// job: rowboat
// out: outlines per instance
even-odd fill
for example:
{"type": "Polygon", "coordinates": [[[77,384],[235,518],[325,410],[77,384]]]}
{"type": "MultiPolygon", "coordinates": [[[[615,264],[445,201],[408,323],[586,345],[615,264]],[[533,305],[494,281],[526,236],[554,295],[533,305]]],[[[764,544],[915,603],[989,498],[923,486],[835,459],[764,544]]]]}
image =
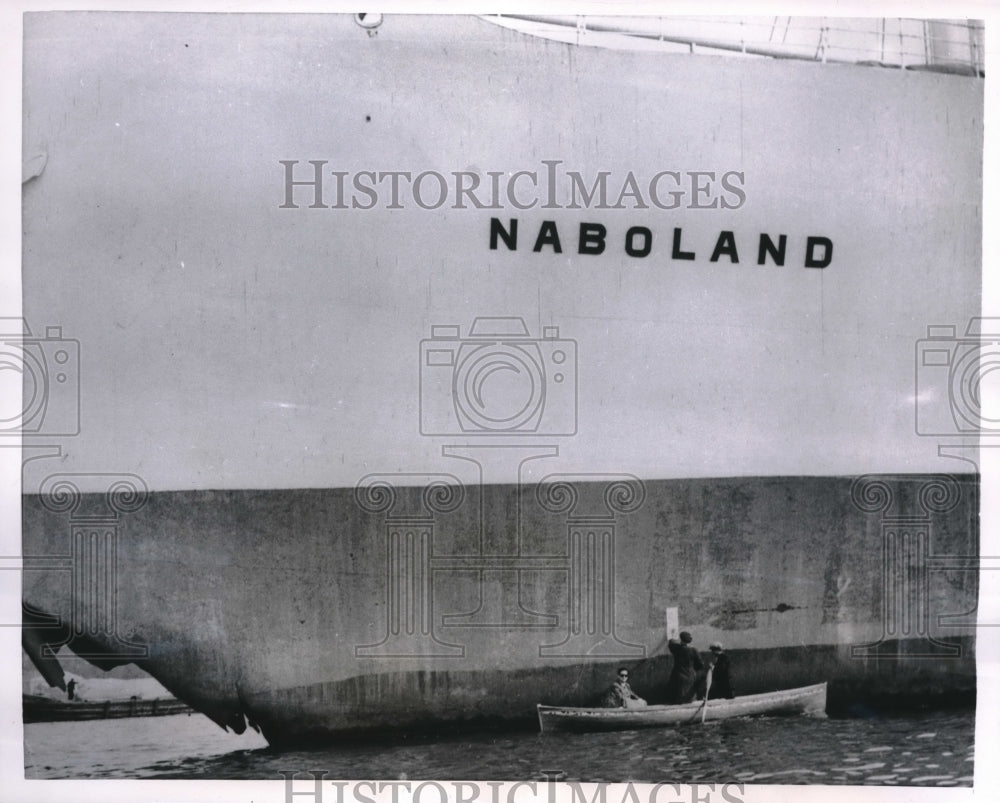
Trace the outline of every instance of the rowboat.
{"type": "Polygon", "coordinates": [[[701,701],[676,705],[655,705],[638,708],[569,707],[538,704],[537,710],[541,732],[623,730],[680,725],[705,721],[757,715],[807,715],[819,717],[825,716],[827,686],[826,682],[809,686],[726,699],[710,699],[706,704],[701,701]]]}

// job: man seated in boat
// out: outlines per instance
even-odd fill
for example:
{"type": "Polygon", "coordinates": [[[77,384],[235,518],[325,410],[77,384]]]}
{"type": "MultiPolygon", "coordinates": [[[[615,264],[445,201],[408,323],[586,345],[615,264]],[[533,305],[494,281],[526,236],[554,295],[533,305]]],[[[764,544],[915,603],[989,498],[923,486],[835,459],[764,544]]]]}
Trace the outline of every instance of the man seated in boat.
{"type": "Polygon", "coordinates": [[[699,673],[703,675],[704,665],[698,652],[691,644],[693,639],[690,633],[686,631],[681,631],[679,640],[671,638],[668,641],[668,648],[673,659],[673,666],[667,682],[666,693],[666,700],[668,704],[678,704],[690,702],[695,696],[699,673]]]}
{"type": "Polygon", "coordinates": [[[712,679],[708,695],[710,699],[721,698],[730,699],[735,696],[731,684],[729,656],[725,652],[720,642],[715,642],[710,645],[709,649],[713,656],[710,664],[712,671],[712,679]]]}
{"type": "Polygon", "coordinates": [[[618,670],[617,680],[606,693],[602,701],[603,707],[614,708],[622,707],[627,708],[646,707],[646,701],[634,693],[628,682],[629,671],[623,667],[618,670]]]}

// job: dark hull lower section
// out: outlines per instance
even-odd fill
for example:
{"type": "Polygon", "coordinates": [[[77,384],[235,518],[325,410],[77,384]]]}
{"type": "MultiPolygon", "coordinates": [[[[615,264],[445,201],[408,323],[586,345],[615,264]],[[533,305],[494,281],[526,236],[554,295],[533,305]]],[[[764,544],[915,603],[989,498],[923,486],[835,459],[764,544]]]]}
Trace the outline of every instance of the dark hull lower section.
{"type": "MultiPolygon", "coordinates": [[[[272,745],[287,746],[362,738],[376,739],[411,734],[537,727],[536,705],[594,706],[611,682],[618,663],[583,663],[571,666],[510,671],[387,673],[286,689],[246,698],[251,723],[259,728],[272,745]],[[473,697],[469,690],[481,690],[473,697]]],[[[828,681],[827,710],[830,714],[867,714],[891,709],[974,705],[976,684],[973,639],[959,638],[950,643],[962,653],[954,659],[851,658],[850,647],[827,645],[732,651],[733,679],[736,695],[756,694],[828,681]]],[[[664,692],[671,665],[669,656],[660,656],[628,664],[632,688],[651,704],[665,704],[664,692]]],[[[882,642],[884,653],[913,653],[927,649],[921,642],[882,642]]]]}
{"type": "Polygon", "coordinates": [[[652,703],[662,702],[669,671],[668,627],[689,630],[699,651],[721,641],[730,655],[735,693],[752,694],[828,682],[832,710],[970,697],[976,690],[975,647],[978,583],[978,476],[784,477],[641,481],[634,477],[613,475],[538,485],[440,485],[288,490],[149,493],[145,498],[92,494],[24,497],[24,647],[51,684],[60,685],[63,671],[49,656],[62,646],[102,668],[134,662],[180,700],[234,731],[255,724],[274,745],[406,730],[531,724],[537,704],[592,705],[625,664],[634,690],[652,703]]]}

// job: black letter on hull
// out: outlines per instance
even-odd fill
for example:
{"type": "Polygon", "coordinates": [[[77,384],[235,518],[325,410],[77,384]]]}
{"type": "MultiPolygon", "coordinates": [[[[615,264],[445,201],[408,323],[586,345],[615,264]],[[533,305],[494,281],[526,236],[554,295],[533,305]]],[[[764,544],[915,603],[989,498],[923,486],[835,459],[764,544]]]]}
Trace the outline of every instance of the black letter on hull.
{"type": "Polygon", "coordinates": [[[787,237],[785,234],[779,235],[779,242],[776,249],[769,235],[762,233],[760,236],[757,265],[765,265],[766,257],[769,254],[777,266],[783,266],[785,261],[785,253],[787,237]]]}
{"type": "Polygon", "coordinates": [[[603,253],[605,249],[606,226],[598,223],[580,223],[579,236],[578,254],[587,254],[598,255],[603,253]]]}
{"type": "Polygon", "coordinates": [[[645,257],[651,252],[652,242],[652,232],[646,227],[635,226],[630,228],[626,234],[625,250],[628,255],[634,257],[645,257]],[[636,235],[643,238],[641,248],[636,248],[634,244],[636,235]]]}
{"type": "Polygon", "coordinates": [[[543,221],[538,234],[533,250],[535,252],[540,252],[545,245],[551,245],[555,253],[562,253],[555,221],[543,221]]]}
{"type": "Polygon", "coordinates": [[[721,231],[714,250],[709,260],[716,263],[723,254],[728,255],[732,263],[737,264],[739,262],[733,231],[721,231]]]}
{"type": "Polygon", "coordinates": [[[517,218],[510,219],[510,231],[505,230],[500,222],[497,218],[491,218],[490,227],[490,250],[497,250],[498,236],[510,250],[516,250],[517,244],[517,218]]]}
{"type": "Polygon", "coordinates": [[[695,252],[685,252],[681,250],[681,236],[682,230],[679,228],[675,228],[673,234],[672,259],[695,260],[695,252]]]}
{"type": "Polygon", "coordinates": [[[831,240],[825,237],[808,237],[806,251],[805,267],[810,268],[824,268],[828,266],[832,260],[833,249],[833,245],[831,240]],[[824,255],[820,260],[814,256],[815,246],[823,246],[824,250],[824,255]]]}

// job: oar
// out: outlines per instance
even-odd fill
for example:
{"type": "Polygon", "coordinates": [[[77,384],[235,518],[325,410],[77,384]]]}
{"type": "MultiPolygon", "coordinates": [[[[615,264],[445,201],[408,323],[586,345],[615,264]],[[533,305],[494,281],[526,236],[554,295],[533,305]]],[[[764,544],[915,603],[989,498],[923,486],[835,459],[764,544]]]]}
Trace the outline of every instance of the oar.
{"type": "Polygon", "coordinates": [[[704,723],[707,710],[708,693],[711,685],[711,677],[713,667],[710,667],[706,674],[706,683],[705,696],[702,703],[687,722],[690,723],[694,722],[699,716],[701,714],[702,723],[704,723]]]}
{"type": "Polygon", "coordinates": [[[707,704],[709,697],[710,686],[711,687],[713,667],[710,666],[706,674],[706,683],[704,699],[701,710],[701,721],[704,725],[707,712],[707,704]]]}

